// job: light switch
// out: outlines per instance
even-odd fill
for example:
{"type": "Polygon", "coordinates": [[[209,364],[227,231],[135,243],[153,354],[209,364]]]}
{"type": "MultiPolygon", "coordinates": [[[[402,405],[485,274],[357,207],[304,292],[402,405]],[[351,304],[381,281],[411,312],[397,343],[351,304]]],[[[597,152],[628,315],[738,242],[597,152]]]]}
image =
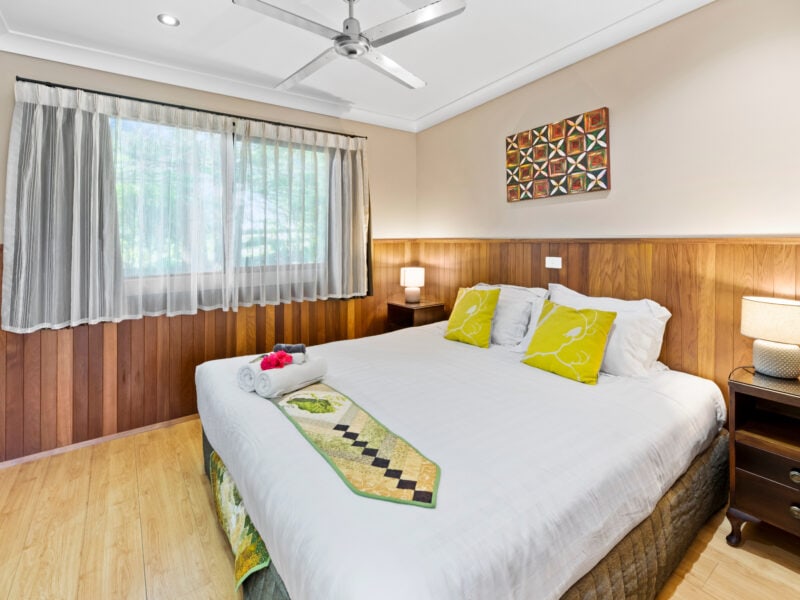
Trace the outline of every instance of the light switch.
{"type": "Polygon", "coordinates": [[[545,260],[545,267],[549,269],[562,269],[562,257],[555,257],[547,256],[545,260]]]}

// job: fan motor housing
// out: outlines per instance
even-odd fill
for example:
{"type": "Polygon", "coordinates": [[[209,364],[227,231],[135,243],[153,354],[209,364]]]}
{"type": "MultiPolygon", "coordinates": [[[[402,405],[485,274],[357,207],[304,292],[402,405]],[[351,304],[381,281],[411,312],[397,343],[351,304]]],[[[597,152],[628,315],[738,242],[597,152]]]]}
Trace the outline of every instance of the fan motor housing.
{"type": "Polygon", "coordinates": [[[348,35],[343,35],[335,38],[335,50],[338,54],[348,58],[355,59],[365,54],[370,49],[369,41],[363,36],[351,37],[348,35]]]}

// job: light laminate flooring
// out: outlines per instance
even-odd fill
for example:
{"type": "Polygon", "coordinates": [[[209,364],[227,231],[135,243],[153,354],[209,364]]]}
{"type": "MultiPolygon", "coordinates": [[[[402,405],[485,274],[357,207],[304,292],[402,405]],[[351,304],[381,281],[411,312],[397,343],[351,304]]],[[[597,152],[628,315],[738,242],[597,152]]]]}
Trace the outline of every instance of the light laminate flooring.
{"type": "MultiPolygon", "coordinates": [[[[217,524],[207,480],[203,471],[199,421],[195,418],[171,426],[132,435],[6,468],[0,468],[0,600],[34,599],[113,599],[224,600],[242,597],[233,590],[233,563],[228,543],[217,524]]],[[[736,550],[724,543],[728,528],[721,511],[709,521],[660,595],[658,600],[800,599],[800,540],[766,526],[746,526],[743,545],[736,550]]]]}

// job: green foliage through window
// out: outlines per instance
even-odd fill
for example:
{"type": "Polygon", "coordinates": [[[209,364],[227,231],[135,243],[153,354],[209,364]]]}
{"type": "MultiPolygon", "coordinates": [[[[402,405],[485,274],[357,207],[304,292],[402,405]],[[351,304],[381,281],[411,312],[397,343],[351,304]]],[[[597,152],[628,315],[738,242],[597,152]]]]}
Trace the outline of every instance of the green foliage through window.
{"type": "Polygon", "coordinates": [[[262,139],[243,139],[228,132],[206,131],[113,117],[110,121],[112,131],[118,212],[117,228],[125,277],[141,277],[196,273],[220,273],[224,271],[226,236],[232,236],[233,264],[236,268],[262,268],[320,263],[326,261],[328,238],[328,195],[330,160],[325,150],[262,139]]]}

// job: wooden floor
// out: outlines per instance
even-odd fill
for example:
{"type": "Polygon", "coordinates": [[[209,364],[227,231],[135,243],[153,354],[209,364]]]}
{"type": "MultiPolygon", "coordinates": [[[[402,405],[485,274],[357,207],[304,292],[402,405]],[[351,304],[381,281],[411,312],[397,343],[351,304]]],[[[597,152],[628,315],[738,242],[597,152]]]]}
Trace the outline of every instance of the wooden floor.
{"type": "MultiPolygon", "coordinates": [[[[217,525],[207,481],[203,472],[199,420],[193,420],[10,467],[0,469],[0,600],[43,598],[52,599],[161,599],[180,600],[241,598],[233,589],[233,564],[227,542],[217,525]]],[[[734,550],[723,541],[729,529],[720,512],[706,525],[658,599],[800,599],[800,540],[765,526],[745,526],[744,545],[734,550]]]]}
{"type": "Polygon", "coordinates": [[[130,436],[0,470],[0,600],[43,598],[52,599],[222,599],[242,597],[233,591],[233,563],[228,544],[215,519],[209,487],[203,469],[199,419],[194,419],[172,426],[130,436]]]}
{"type": "Polygon", "coordinates": [[[714,516],[701,531],[657,600],[800,600],[800,538],[791,535],[765,524],[747,524],[743,529],[743,543],[737,548],[731,548],[724,539],[731,530],[722,510],[714,516]]]}

